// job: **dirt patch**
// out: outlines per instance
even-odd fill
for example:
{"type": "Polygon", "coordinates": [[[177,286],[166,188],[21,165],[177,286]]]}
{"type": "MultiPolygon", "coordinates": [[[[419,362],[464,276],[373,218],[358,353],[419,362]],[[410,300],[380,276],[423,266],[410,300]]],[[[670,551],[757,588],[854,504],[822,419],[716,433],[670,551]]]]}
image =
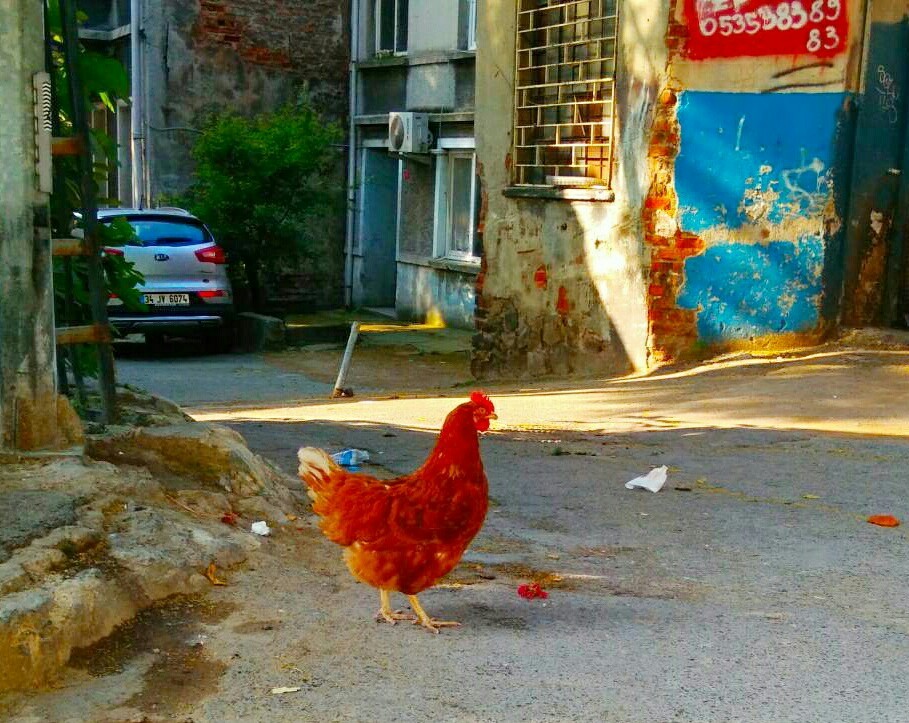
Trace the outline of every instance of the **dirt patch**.
{"type": "Polygon", "coordinates": [[[283,624],[283,620],[263,620],[259,621],[249,621],[235,626],[232,630],[238,634],[257,634],[272,631],[281,627],[283,624]]]}
{"type": "Polygon", "coordinates": [[[437,587],[458,587],[477,584],[496,579],[497,575],[486,566],[478,563],[462,563],[438,583],[437,587]]]}
{"type": "MultiPolygon", "coordinates": [[[[469,355],[465,352],[431,354],[423,353],[412,347],[358,347],[354,353],[346,385],[356,389],[389,389],[407,391],[422,390],[434,388],[449,388],[470,383],[472,379],[469,369],[469,355]]],[[[309,350],[305,348],[267,355],[266,360],[280,369],[302,374],[315,381],[330,384],[335,382],[344,349],[340,347],[335,349],[325,349],[309,350]]]]}
{"type": "Polygon", "coordinates": [[[537,582],[545,591],[582,592],[607,595],[670,600],[690,600],[698,597],[703,593],[700,587],[690,582],[671,579],[655,575],[653,571],[633,577],[622,577],[600,574],[585,574],[538,569],[523,563],[503,563],[488,565],[488,571],[498,577],[509,578],[517,582],[537,582]]]}
{"type": "Polygon", "coordinates": [[[108,578],[115,578],[123,571],[118,563],[110,557],[108,544],[106,539],[80,552],[71,541],[65,541],[57,547],[66,555],[66,564],[60,572],[64,578],[71,578],[86,570],[93,569],[99,570],[108,578]]]}
{"type": "Polygon", "coordinates": [[[501,563],[488,566],[498,575],[511,578],[517,580],[535,582],[539,583],[541,587],[547,590],[558,590],[573,591],[579,588],[579,581],[555,572],[536,569],[523,563],[501,563]]]}
{"type": "Polygon", "coordinates": [[[531,549],[529,544],[523,540],[494,534],[487,533],[482,535],[470,548],[471,552],[486,554],[507,554],[527,552],[531,549]]]}
{"type": "Polygon", "coordinates": [[[126,701],[127,705],[157,716],[175,715],[190,709],[196,703],[214,692],[227,665],[208,656],[202,626],[219,622],[231,612],[233,606],[215,602],[204,597],[195,596],[171,599],[138,613],[135,618],[95,645],[73,651],[69,665],[94,677],[100,677],[120,673],[140,655],[154,655],[153,662],[144,674],[143,690],[126,701]]]}

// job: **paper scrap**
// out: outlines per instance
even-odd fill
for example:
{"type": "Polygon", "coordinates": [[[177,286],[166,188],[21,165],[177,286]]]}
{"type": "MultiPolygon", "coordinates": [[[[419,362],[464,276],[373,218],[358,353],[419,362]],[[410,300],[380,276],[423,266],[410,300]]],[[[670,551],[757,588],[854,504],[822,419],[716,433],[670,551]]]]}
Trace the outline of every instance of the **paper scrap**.
{"type": "Polygon", "coordinates": [[[635,478],[625,484],[626,489],[643,488],[655,493],[661,490],[667,479],[668,467],[665,465],[654,469],[645,476],[635,478]]]}

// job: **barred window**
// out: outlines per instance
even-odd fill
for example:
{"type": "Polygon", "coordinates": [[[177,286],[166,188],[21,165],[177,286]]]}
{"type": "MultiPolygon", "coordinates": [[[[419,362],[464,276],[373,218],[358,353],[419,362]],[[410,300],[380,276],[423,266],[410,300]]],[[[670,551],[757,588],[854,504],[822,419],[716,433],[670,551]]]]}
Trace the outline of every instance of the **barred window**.
{"type": "Polygon", "coordinates": [[[514,182],[518,185],[568,186],[611,186],[615,108],[615,78],[617,35],[617,0],[517,0],[517,11],[514,156],[514,182]]]}

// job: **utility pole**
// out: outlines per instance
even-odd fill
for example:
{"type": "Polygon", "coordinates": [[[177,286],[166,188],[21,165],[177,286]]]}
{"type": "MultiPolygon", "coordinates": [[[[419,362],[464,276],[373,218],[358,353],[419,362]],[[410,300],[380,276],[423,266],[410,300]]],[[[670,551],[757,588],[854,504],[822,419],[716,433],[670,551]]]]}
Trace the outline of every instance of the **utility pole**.
{"type": "Polygon", "coordinates": [[[0,450],[34,450],[54,447],[58,442],[55,346],[51,247],[47,232],[48,195],[39,191],[35,160],[34,74],[45,70],[43,3],[32,0],[4,0],[0,5],[0,88],[0,259],[0,450]]]}
{"type": "Polygon", "coordinates": [[[143,17],[143,0],[130,0],[130,79],[131,89],[131,139],[132,201],[135,208],[145,208],[147,194],[145,186],[146,173],[145,162],[145,127],[143,55],[142,49],[143,17]]]}

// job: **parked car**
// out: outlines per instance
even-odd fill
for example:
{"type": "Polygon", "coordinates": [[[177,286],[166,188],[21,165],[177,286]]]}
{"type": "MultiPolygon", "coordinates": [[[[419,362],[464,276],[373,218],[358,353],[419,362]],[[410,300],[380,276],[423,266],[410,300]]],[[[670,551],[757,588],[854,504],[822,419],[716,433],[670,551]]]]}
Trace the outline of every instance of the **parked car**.
{"type": "Polygon", "coordinates": [[[120,299],[113,297],[108,301],[108,312],[112,325],[122,333],[144,333],[147,342],[154,343],[163,340],[165,335],[201,338],[213,350],[226,351],[233,345],[235,312],[232,288],[227,274],[226,255],[205,225],[197,218],[182,209],[165,208],[142,210],[116,208],[99,210],[99,223],[109,223],[116,218],[125,217],[135,231],[137,239],[126,246],[105,248],[104,253],[124,255],[144,277],[142,299],[147,306],[145,311],[128,310],[120,299]]]}

